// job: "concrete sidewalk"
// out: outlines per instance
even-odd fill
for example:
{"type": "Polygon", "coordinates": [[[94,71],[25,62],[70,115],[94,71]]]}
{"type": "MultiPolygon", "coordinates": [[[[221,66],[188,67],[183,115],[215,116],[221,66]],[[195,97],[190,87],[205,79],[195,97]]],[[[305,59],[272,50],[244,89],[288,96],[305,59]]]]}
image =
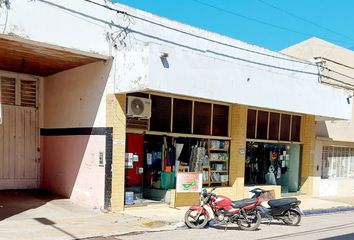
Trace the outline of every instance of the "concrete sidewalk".
{"type": "Polygon", "coordinates": [[[55,240],[78,239],[87,237],[117,235],[135,232],[171,230],[175,229],[177,225],[170,222],[159,221],[148,218],[119,213],[107,213],[80,205],[56,195],[50,193],[39,191],[0,191],[0,239],[19,240],[55,240]]]}
{"type": "MultiPolygon", "coordinates": [[[[98,210],[94,210],[80,206],[66,199],[48,199],[38,204],[37,202],[42,200],[37,200],[32,197],[31,200],[37,203],[32,208],[19,211],[11,211],[12,215],[5,218],[0,222],[0,239],[12,240],[59,240],[76,239],[100,236],[105,236],[120,235],[139,232],[173,230],[184,225],[183,220],[187,207],[175,208],[170,208],[166,205],[153,205],[142,207],[137,207],[127,208],[124,213],[104,213],[98,210]]],[[[302,202],[300,207],[304,210],[323,209],[345,207],[354,207],[354,202],[349,201],[354,197],[322,199],[304,197],[300,196],[302,202]]],[[[13,208],[11,201],[8,206],[4,205],[0,206],[0,210],[5,212],[13,208]]]]}
{"type": "Polygon", "coordinates": [[[58,240],[77,239],[98,236],[104,236],[119,235],[136,232],[173,230],[179,226],[175,223],[155,220],[149,218],[117,213],[105,213],[84,208],[73,203],[69,200],[53,200],[36,209],[32,209],[3,220],[0,223],[0,239],[15,240],[58,240]],[[72,211],[67,209],[68,206],[75,209],[72,211]]]}

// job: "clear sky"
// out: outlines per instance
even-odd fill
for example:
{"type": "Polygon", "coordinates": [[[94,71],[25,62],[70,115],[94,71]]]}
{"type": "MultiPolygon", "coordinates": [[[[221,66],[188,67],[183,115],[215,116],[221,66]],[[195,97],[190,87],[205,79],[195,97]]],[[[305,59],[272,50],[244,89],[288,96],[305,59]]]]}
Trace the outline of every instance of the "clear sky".
{"type": "Polygon", "coordinates": [[[292,45],[314,36],[318,37],[346,48],[354,49],[354,0],[114,0],[117,2],[150,12],[191,25],[238,39],[253,44],[278,51],[292,45]]]}

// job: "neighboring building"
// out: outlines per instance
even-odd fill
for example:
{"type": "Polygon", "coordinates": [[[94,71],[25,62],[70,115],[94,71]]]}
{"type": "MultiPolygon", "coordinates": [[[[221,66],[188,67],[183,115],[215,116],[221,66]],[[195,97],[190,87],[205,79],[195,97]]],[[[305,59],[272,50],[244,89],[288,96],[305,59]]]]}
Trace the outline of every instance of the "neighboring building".
{"type": "MultiPolygon", "coordinates": [[[[23,1],[12,0],[10,9],[1,8],[2,13],[9,13],[0,38],[0,66],[3,120],[0,129],[0,189],[42,188],[98,208],[124,210],[124,196],[133,192],[136,198],[165,201],[174,206],[186,205],[198,202],[197,193],[177,193],[174,189],[174,171],[179,159],[181,170],[204,172],[204,186],[218,186],[217,191],[234,199],[248,196],[248,190],[256,185],[275,190],[277,197],[282,192],[302,192],[312,196],[319,171],[315,170],[315,118],[350,119],[352,114],[352,101],[346,101],[352,92],[320,84],[317,65],[282,54],[121,5],[96,0],[101,6],[80,0],[23,1]],[[135,107],[139,116],[150,115],[141,109],[141,103],[131,102],[132,97],[143,97],[151,107],[151,118],[136,118],[128,114],[135,107]],[[202,157],[202,146],[208,151],[209,162],[202,157]],[[201,147],[194,155],[191,150],[194,145],[201,147]],[[126,152],[131,154],[126,160],[126,152]]],[[[4,22],[6,15],[1,13],[0,22],[4,22]]]]}
{"type": "MultiPolygon", "coordinates": [[[[353,120],[330,120],[324,121],[319,118],[316,122],[316,157],[314,167],[320,169],[321,173],[316,181],[317,190],[315,194],[319,196],[348,195],[354,194],[354,124],[353,120]]],[[[317,38],[311,38],[307,40],[283,50],[282,52],[295,57],[306,60],[314,59],[322,66],[321,73],[323,76],[321,79],[322,83],[336,87],[353,91],[354,89],[354,52],[349,50],[317,38]]],[[[348,101],[353,101],[352,95],[348,97],[348,101]]]]}

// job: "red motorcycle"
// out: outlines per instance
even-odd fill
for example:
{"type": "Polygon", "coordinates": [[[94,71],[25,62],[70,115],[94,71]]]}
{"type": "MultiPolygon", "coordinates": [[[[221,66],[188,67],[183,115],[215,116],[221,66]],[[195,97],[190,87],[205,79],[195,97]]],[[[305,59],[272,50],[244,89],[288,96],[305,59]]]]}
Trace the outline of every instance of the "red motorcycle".
{"type": "Polygon", "coordinates": [[[257,208],[262,202],[262,200],[259,196],[258,198],[245,199],[237,201],[233,201],[226,197],[221,195],[217,195],[213,192],[216,188],[212,188],[209,193],[206,189],[203,189],[200,195],[201,204],[199,205],[191,206],[185,214],[185,224],[190,228],[199,229],[205,227],[209,221],[209,220],[213,220],[225,225],[226,225],[225,230],[228,224],[237,224],[242,230],[246,230],[250,231],[254,230],[258,228],[261,222],[261,216],[257,208]]]}

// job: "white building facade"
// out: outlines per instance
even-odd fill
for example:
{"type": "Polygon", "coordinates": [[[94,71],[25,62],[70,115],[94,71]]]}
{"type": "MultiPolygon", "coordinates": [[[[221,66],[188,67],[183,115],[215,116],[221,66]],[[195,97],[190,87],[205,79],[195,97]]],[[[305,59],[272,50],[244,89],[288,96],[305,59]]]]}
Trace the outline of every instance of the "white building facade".
{"type": "MultiPolygon", "coordinates": [[[[30,1],[10,0],[8,6],[2,4],[0,10],[0,71],[2,91],[2,125],[0,137],[4,147],[0,151],[0,160],[2,167],[0,178],[0,189],[43,188],[98,208],[122,209],[124,204],[124,161],[126,128],[125,105],[117,100],[124,98],[126,93],[143,92],[162,94],[226,104],[291,113],[327,119],[350,119],[352,115],[352,101],[347,101],[352,92],[319,83],[319,67],[311,62],[301,60],[233,39],[173,21],[122,5],[97,1],[42,0],[30,1]]],[[[232,125],[226,138],[232,140],[232,125]]],[[[310,149],[308,157],[312,154],[310,149]]]]}
{"type": "MultiPolygon", "coordinates": [[[[346,120],[336,121],[332,120],[330,121],[316,121],[316,166],[319,166],[321,170],[321,178],[318,182],[316,195],[321,196],[354,195],[354,138],[354,125],[352,120],[346,120]]],[[[317,38],[312,38],[283,50],[284,53],[306,60],[315,59],[322,65],[321,72],[323,76],[321,81],[325,84],[340,88],[347,89],[352,92],[354,88],[354,72],[352,64],[354,60],[354,52],[349,50],[317,38]]],[[[348,97],[348,101],[352,101],[352,97],[348,97]]]]}

